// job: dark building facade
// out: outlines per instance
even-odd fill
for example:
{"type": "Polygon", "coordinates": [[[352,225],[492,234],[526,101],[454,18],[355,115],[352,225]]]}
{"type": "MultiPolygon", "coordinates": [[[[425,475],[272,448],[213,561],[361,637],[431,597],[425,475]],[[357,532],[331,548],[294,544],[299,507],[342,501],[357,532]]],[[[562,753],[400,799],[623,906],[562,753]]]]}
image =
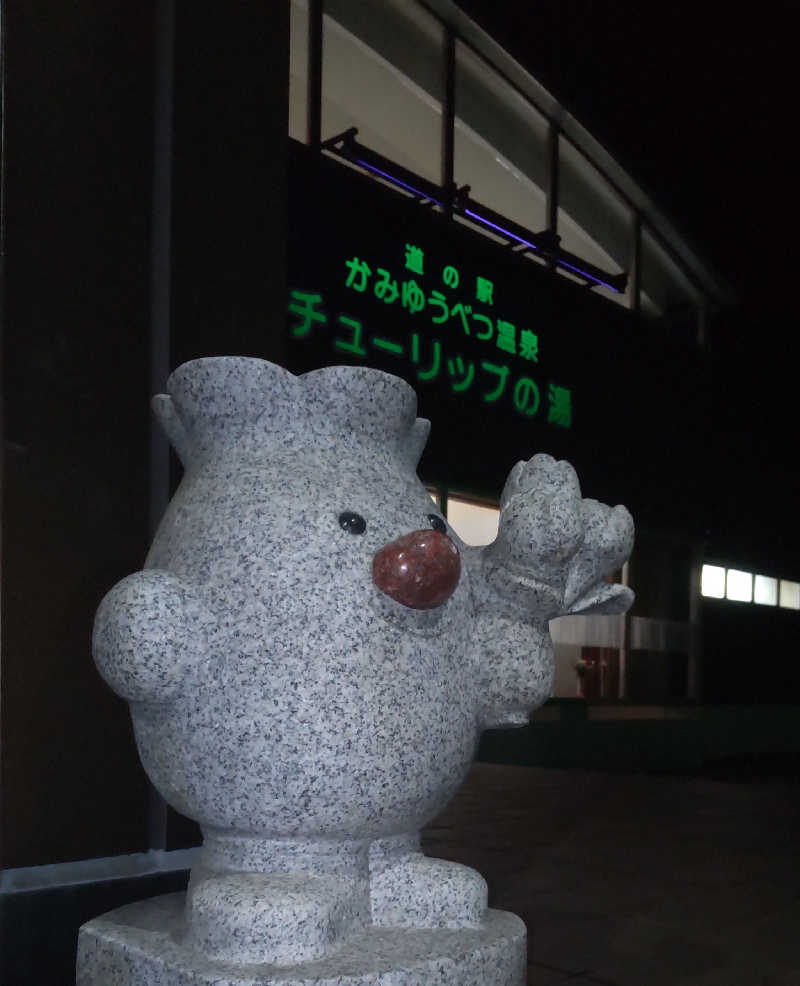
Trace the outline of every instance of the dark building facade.
{"type": "Polygon", "coordinates": [[[631,615],[554,623],[557,657],[556,695],[606,710],[722,702],[792,702],[799,675],[781,661],[754,686],[748,663],[757,645],[775,655],[798,635],[798,572],[777,558],[774,570],[749,571],[745,560],[715,552],[706,535],[714,488],[705,466],[709,434],[707,324],[732,296],[621,167],[530,75],[448,0],[335,0],[269,4],[246,0],[205,18],[178,0],[159,0],[152,10],[121,3],[57,5],[6,0],[3,17],[4,125],[3,139],[2,834],[3,982],[64,981],[78,924],[119,902],[179,886],[198,830],[164,805],[139,768],[126,706],[103,685],[90,660],[92,614],[108,587],[140,566],[179,469],[149,416],[148,401],[177,364],[200,355],[241,354],[271,359],[299,372],[335,362],[372,365],[408,379],[434,428],[419,472],[465,540],[490,540],[504,476],[517,460],[543,450],[574,462],[586,496],[629,506],[637,522],[637,548],[620,577],[638,593],[631,615]]]}

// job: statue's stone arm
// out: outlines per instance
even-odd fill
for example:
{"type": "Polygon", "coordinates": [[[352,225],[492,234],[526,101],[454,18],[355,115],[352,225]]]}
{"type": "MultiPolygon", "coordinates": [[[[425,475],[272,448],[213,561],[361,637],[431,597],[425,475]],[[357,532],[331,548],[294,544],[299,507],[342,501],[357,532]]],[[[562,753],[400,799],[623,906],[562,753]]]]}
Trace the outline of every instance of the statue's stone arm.
{"type": "Polygon", "coordinates": [[[531,711],[550,697],[554,664],[549,621],[558,616],[582,613],[622,613],[630,607],[634,595],[627,587],[605,581],[605,576],[619,569],[633,548],[633,521],[624,506],[610,507],[593,500],[582,499],[577,477],[569,463],[556,461],[546,455],[537,455],[527,462],[519,462],[510,473],[502,494],[500,523],[497,539],[485,548],[464,548],[465,561],[470,568],[476,618],[473,640],[481,676],[481,723],[484,728],[526,724],[531,711]]]}
{"type": "Polygon", "coordinates": [[[215,621],[193,589],[168,572],[152,569],[136,573],[120,581],[103,599],[95,619],[92,645],[95,662],[103,678],[120,695],[129,701],[166,702],[176,698],[207,656],[209,636],[215,621]]]}

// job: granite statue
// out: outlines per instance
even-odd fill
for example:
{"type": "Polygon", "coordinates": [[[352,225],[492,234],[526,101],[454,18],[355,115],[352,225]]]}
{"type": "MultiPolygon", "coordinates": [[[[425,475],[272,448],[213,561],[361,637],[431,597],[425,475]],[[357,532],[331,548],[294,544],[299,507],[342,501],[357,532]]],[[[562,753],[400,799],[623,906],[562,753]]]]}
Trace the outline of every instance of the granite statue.
{"type": "Polygon", "coordinates": [[[573,467],[541,454],[514,466],[503,489],[498,539],[485,548],[467,547],[451,529],[415,474],[430,424],[416,417],[415,391],[398,378],[364,367],[330,367],[297,376],[263,360],[231,357],[194,360],[178,368],[152,406],[184,466],[184,476],[155,536],[144,568],[110,590],[96,616],[93,645],[96,664],[108,684],[129,702],[137,745],[147,775],[169,804],[199,822],[205,839],[185,897],[157,898],[90,922],[81,933],[78,982],[84,986],[118,981],[107,971],[134,965],[142,983],[454,983],[519,984],[524,976],[524,925],[512,915],[487,910],[487,884],[472,868],[421,854],[419,830],[440,812],[464,780],[483,728],[521,725],[550,694],[554,654],[547,621],[565,613],[622,613],[633,600],[629,589],[604,578],[620,567],[632,548],[633,526],[628,511],[583,498],[573,467]]]}

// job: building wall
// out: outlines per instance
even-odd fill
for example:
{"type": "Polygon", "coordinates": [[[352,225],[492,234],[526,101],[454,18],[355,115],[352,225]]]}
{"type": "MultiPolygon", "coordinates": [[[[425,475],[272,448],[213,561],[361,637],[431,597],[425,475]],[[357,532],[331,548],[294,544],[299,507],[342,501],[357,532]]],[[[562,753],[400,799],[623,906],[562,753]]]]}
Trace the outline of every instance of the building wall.
{"type": "Polygon", "coordinates": [[[147,389],[150,258],[149,247],[152,144],[152,21],[148,13],[120,3],[60,5],[24,2],[5,5],[4,314],[3,369],[2,824],[2,866],[21,866],[145,848],[146,838],[145,781],[136,761],[124,707],[100,682],[89,659],[91,615],[109,584],[142,562],[147,542],[147,389]]]}
{"type": "Polygon", "coordinates": [[[288,3],[237,2],[224,16],[204,17],[189,3],[160,0],[154,7],[113,2],[56,4],[10,0],[4,6],[3,311],[2,698],[0,894],[0,982],[74,983],[74,947],[79,923],[113,905],[179,886],[186,875],[166,873],[159,852],[197,841],[197,829],[169,812],[149,788],[136,754],[126,705],[101,682],[90,656],[92,617],[103,594],[121,577],[140,568],[170,481],[170,464],[163,441],[155,447],[148,402],[182,354],[169,344],[169,321],[207,333],[207,351],[235,351],[242,325],[262,327],[266,354],[277,358],[282,336],[269,330],[285,319],[285,153],[288,106],[288,3]],[[80,861],[107,856],[100,868],[80,861]],[[124,877],[116,861],[132,860],[124,877]]]}

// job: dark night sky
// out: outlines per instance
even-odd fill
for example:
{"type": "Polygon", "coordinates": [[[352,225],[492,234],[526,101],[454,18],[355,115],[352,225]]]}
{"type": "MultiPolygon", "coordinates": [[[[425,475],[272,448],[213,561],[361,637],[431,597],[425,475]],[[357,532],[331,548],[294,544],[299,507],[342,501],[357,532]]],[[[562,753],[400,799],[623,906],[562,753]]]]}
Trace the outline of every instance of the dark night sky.
{"type": "Polygon", "coordinates": [[[768,560],[773,550],[800,577],[797,527],[799,482],[797,469],[796,324],[794,289],[798,276],[789,227],[797,221],[796,152],[792,151],[797,89],[796,4],[785,0],[760,7],[680,0],[663,5],[629,1],[545,0],[535,3],[489,3],[484,0],[459,0],[459,5],[528,68],[653,197],[699,254],[732,285],[741,300],[737,309],[715,319],[711,333],[713,369],[713,448],[709,448],[709,471],[721,490],[708,524],[712,545],[748,548],[768,560]]]}

